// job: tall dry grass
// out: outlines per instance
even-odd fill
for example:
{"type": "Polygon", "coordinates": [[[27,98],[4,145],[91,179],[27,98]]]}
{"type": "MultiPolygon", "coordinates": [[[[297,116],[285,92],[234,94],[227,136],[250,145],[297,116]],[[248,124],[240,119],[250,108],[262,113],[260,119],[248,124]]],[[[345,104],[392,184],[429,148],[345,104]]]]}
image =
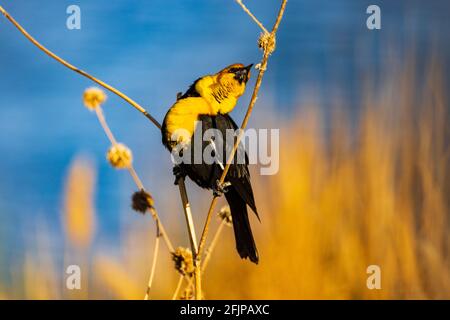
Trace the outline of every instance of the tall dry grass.
{"type": "Polygon", "coordinates": [[[96,219],[94,205],[94,198],[96,175],[95,170],[89,160],[79,157],[72,162],[66,181],[65,200],[64,217],[63,215],[65,233],[70,244],[79,249],[83,249],[89,246],[95,233],[96,223],[96,219]]]}
{"type": "Polygon", "coordinates": [[[383,87],[366,92],[363,110],[355,130],[350,129],[352,122],[342,106],[336,105],[329,134],[325,134],[323,116],[317,111],[319,106],[306,106],[282,132],[280,173],[276,176],[257,178],[256,186],[265,185],[255,191],[263,220],[257,239],[260,246],[261,265],[255,268],[231,258],[212,262],[208,290],[211,298],[330,299],[415,298],[450,298],[450,233],[449,196],[450,186],[448,111],[449,107],[440,67],[432,62],[425,75],[415,75],[413,62],[401,68],[394,67],[388,72],[383,87]],[[366,284],[366,267],[373,264],[381,266],[382,290],[368,290],[366,284]]]}

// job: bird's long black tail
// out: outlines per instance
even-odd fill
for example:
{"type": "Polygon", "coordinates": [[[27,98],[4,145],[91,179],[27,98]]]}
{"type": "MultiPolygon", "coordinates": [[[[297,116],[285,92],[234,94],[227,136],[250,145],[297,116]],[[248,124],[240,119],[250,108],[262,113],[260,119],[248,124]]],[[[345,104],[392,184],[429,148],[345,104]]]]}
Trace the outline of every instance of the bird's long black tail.
{"type": "Polygon", "coordinates": [[[231,212],[236,243],[236,248],[241,258],[248,258],[257,265],[259,258],[255,242],[252,233],[248,216],[247,205],[245,201],[244,201],[233,187],[230,187],[225,194],[225,196],[230,207],[231,212]]]}

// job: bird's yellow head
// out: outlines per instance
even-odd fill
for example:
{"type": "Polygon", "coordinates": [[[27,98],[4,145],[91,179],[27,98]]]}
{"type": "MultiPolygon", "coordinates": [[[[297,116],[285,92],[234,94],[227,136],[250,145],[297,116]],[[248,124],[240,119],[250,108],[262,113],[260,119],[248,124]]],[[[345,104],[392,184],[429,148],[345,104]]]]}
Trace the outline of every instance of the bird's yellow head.
{"type": "Polygon", "coordinates": [[[216,74],[217,80],[222,85],[226,86],[230,84],[236,86],[245,86],[250,77],[250,71],[253,64],[246,66],[242,64],[232,64],[222,70],[216,74]]]}
{"type": "Polygon", "coordinates": [[[250,77],[250,72],[252,64],[245,66],[242,64],[232,64],[213,75],[204,77],[197,82],[195,88],[198,93],[211,104],[211,106],[214,112],[227,113],[231,111],[236,104],[237,100],[245,91],[246,84],[250,77]]]}

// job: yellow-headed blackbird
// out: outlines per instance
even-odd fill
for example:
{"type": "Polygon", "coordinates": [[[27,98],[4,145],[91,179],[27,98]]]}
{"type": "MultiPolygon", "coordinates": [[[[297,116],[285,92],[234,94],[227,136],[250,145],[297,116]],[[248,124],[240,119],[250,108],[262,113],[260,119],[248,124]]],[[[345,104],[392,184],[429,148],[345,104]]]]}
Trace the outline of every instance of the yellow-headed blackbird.
{"type": "MultiPolygon", "coordinates": [[[[229,114],[235,106],[239,97],[244,93],[252,65],[233,64],[213,75],[207,75],[196,80],[184,94],[180,94],[177,101],[166,114],[162,127],[162,142],[171,152],[178,145],[189,146],[190,150],[195,149],[194,131],[199,130],[203,133],[209,129],[217,129],[225,139],[227,135],[227,129],[238,130],[237,126],[229,114]]],[[[178,179],[188,176],[202,188],[212,189],[217,194],[224,193],[230,207],[237,250],[241,258],[249,258],[253,263],[258,263],[259,259],[258,254],[248,218],[247,205],[258,215],[251,185],[248,167],[248,158],[242,145],[240,145],[237,154],[244,154],[244,161],[233,161],[227,174],[224,186],[220,186],[218,182],[222,174],[226,159],[209,164],[202,158],[196,162],[192,151],[191,160],[175,165],[174,172],[178,179]]],[[[232,141],[225,141],[222,145],[224,150],[214,150],[223,155],[228,154],[234,143],[235,137],[232,141]]],[[[201,143],[202,154],[206,147],[211,146],[214,141],[207,141],[203,139],[196,143],[201,143]]]]}

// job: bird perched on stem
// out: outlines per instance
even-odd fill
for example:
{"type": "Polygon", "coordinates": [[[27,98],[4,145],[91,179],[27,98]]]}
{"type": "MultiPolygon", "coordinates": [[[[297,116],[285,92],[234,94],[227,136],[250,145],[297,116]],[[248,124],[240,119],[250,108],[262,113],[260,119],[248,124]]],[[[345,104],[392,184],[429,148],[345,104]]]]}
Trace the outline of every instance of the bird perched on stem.
{"type": "Polygon", "coordinates": [[[253,263],[258,263],[259,259],[249,220],[247,209],[247,204],[258,217],[248,169],[248,158],[242,145],[238,149],[226,177],[224,185],[220,185],[219,180],[223,172],[224,166],[227,162],[225,155],[229,154],[234,146],[236,135],[229,142],[229,131],[234,132],[239,129],[229,114],[234,108],[240,96],[244,93],[246,85],[250,77],[250,70],[253,65],[233,64],[213,75],[207,75],[196,80],[184,94],[180,94],[175,103],[166,114],[162,127],[162,142],[172,153],[177,152],[183,156],[183,161],[175,165],[174,170],[176,181],[187,176],[202,188],[212,189],[215,195],[224,194],[230,207],[237,250],[241,258],[249,258],[253,263]],[[208,147],[215,161],[211,162],[205,161],[204,152],[208,147]],[[220,134],[208,139],[203,139],[209,129],[214,129],[220,134]],[[196,148],[200,149],[202,155],[199,159],[194,156],[196,148]],[[202,135],[200,140],[194,136],[197,132],[202,135]]]}

